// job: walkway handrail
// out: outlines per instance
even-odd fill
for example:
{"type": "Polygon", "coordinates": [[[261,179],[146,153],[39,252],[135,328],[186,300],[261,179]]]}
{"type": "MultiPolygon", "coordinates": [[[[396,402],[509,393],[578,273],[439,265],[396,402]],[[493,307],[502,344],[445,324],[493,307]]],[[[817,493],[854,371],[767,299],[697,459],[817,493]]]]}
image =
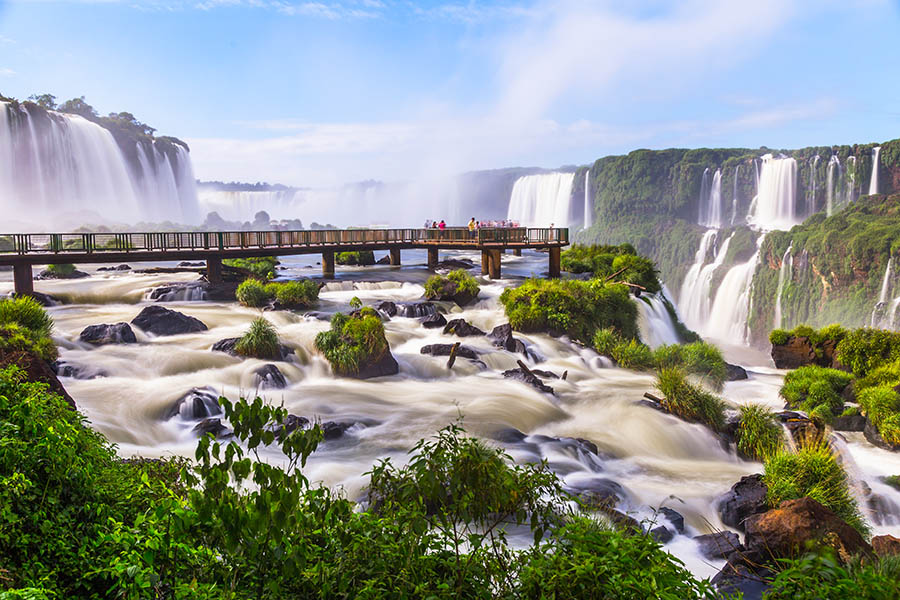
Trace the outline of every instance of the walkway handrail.
{"type": "Polygon", "coordinates": [[[377,245],[418,244],[444,243],[481,245],[488,244],[541,244],[546,243],[569,244],[568,228],[481,228],[471,233],[465,226],[442,229],[429,228],[348,229],[336,230],[242,231],[158,232],[112,233],[46,233],[0,234],[0,256],[11,255],[122,252],[193,250],[279,249],[300,247],[377,245]]]}

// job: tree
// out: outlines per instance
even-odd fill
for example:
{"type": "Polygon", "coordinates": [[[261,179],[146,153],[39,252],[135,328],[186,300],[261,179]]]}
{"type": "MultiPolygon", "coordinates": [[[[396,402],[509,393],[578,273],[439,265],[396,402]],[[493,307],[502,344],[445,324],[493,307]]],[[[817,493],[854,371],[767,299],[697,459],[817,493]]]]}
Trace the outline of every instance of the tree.
{"type": "Polygon", "coordinates": [[[95,109],[85,101],[85,96],[80,96],[82,97],[71,99],[58,106],[58,111],[62,112],[79,115],[88,119],[94,119],[98,116],[95,109]]]}
{"type": "Polygon", "coordinates": [[[53,95],[44,93],[46,94],[35,94],[31,95],[28,99],[33,102],[37,104],[41,107],[48,110],[53,110],[57,108],[56,101],[56,97],[53,95]]]}

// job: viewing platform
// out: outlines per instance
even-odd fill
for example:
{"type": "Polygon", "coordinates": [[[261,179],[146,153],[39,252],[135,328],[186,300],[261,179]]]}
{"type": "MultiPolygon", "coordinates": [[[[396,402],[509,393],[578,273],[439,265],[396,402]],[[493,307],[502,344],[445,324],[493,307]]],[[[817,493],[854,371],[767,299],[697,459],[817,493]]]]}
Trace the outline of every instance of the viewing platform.
{"type": "Polygon", "coordinates": [[[439,263],[439,250],[473,250],[482,252],[482,274],[496,279],[501,277],[501,253],[509,249],[520,255],[522,249],[547,250],[550,277],[559,277],[561,248],[569,244],[568,228],[482,228],[472,232],[465,228],[414,228],[409,229],[366,229],[267,231],[116,233],[66,233],[0,234],[0,265],[13,266],[16,293],[24,294],[33,293],[32,266],[54,263],[90,263],[135,262],[204,259],[207,263],[207,278],[212,284],[221,281],[222,259],[311,254],[322,254],[323,276],[334,277],[335,252],[388,250],[391,265],[401,265],[401,249],[427,249],[427,268],[434,269],[439,263]]]}

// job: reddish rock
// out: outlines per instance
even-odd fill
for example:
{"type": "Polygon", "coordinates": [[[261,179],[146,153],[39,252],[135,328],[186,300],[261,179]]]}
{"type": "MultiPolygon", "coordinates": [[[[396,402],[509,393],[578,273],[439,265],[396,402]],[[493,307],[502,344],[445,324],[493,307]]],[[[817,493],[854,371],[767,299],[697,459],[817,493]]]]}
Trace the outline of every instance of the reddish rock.
{"type": "Polygon", "coordinates": [[[772,350],[772,357],[776,367],[780,369],[795,369],[803,366],[815,364],[817,359],[815,352],[812,345],[807,337],[790,336],[785,344],[781,345],[773,345],[772,350]]]}
{"type": "Polygon", "coordinates": [[[757,515],[752,515],[745,521],[746,535],[745,547],[751,552],[759,552],[774,558],[791,557],[802,553],[810,543],[827,545],[833,548],[841,560],[847,560],[853,555],[860,553],[872,556],[872,548],[859,533],[829,509],[813,499],[806,497],[800,499],[785,501],[779,507],[757,515]]]}
{"type": "Polygon", "coordinates": [[[895,555],[900,555],[900,539],[891,535],[881,535],[872,538],[872,547],[876,555],[880,557],[895,555]]]}

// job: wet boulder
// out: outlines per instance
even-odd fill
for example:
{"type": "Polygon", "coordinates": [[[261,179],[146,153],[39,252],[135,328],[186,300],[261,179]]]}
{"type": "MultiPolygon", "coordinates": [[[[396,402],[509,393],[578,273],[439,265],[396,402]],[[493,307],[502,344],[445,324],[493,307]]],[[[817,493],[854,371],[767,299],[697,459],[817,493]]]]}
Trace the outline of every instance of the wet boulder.
{"type": "Polygon", "coordinates": [[[606,508],[614,508],[620,502],[625,499],[627,495],[622,485],[610,479],[603,477],[595,477],[588,480],[582,481],[567,487],[566,491],[577,497],[583,506],[591,509],[606,508]]]}
{"type": "Polygon", "coordinates": [[[283,373],[276,365],[269,363],[257,368],[254,372],[257,385],[263,389],[283,389],[287,387],[288,383],[283,373]]]}
{"type": "Polygon", "coordinates": [[[96,270],[103,271],[111,272],[120,271],[118,272],[132,270],[129,264],[121,264],[116,266],[106,266],[100,267],[96,270]]]}
{"type": "Polygon", "coordinates": [[[668,527],[660,525],[649,530],[649,535],[656,541],[661,544],[665,544],[674,539],[675,535],[668,527]]]}
{"type": "Polygon", "coordinates": [[[321,423],[320,427],[323,433],[323,439],[327,441],[337,439],[343,436],[345,433],[353,424],[352,422],[340,422],[329,421],[321,423]]]}
{"type": "Polygon", "coordinates": [[[158,336],[165,336],[199,332],[208,330],[206,325],[198,319],[158,305],[153,305],[144,308],[130,323],[145,331],[158,336]]]}
{"type": "Polygon", "coordinates": [[[727,525],[743,531],[745,520],[752,515],[764,512],[768,509],[766,502],[767,488],[763,482],[761,474],[753,474],[741,478],[718,502],[718,509],[723,523],[727,525]]]}
{"type": "Polygon", "coordinates": [[[900,444],[896,445],[885,440],[873,423],[867,419],[864,429],[865,438],[872,444],[881,448],[892,451],[900,450],[900,444]]]}
{"type": "Polygon", "coordinates": [[[153,289],[149,295],[149,299],[158,302],[202,301],[210,299],[207,290],[210,284],[203,282],[186,282],[182,283],[175,283],[162,286],[153,289]]]}
{"type": "Polygon", "coordinates": [[[545,384],[539,377],[535,375],[533,371],[527,370],[529,371],[523,370],[520,366],[518,368],[507,370],[502,373],[504,377],[515,379],[524,383],[543,393],[555,394],[553,388],[545,384]]]}
{"type": "Polygon", "coordinates": [[[63,304],[61,300],[49,294],[34,291],[28,294],[40,304],[45,307],[57,306],[63,304]]]}
{"type": "MultiPolygon", "coordinates": [[[[212,351],[217,351],[226,353],[239,358],[246,358],[238,353],[235,348],[240,338],[235,337],[233,338],[225,338],[214,343],[211,348],[212,351]]],[[[294,353],[294,350],[284,345],[280,345],[281,355],[281,360],[287,361],[290,355],[294,353]]]]}
{"type": "Polygon", "coordinates": [[[526,354],[526,344],[513,336],[513,331],[510,323],[505,324],[494,327],[488,337],[496,347],[505,349],[510,352],[514,352],[526,354]]]}
{"type": "Polygon", "coordinates": [[[106,376],[106,373],[102,370],[82,365],[75,364],[64,360],[57,360],[50,364],[51,369],[59,377],[63,377],[82,380],[88,380],[106,376]]]}
{"type": "Polygon", "coordinates": [[[808,337],[802,336],[789,336],[784,344],[773,344],[771,354],[776,367],[780,369],[795,369],[803,366],[817,364],[817,358],[813,346],[808,337]]]}
{"type": "MultiPolygon", "coordinates": [[[[450,356],[454,344],[431,344],[422,347],[419,353],[435,356],[450,356]]],[[[457,357],[477,360],[480,354],[474,349],[464,345],[460,345],[455,353],[457,357]]]]}
{"type": "Polygon", "coordinates": [[[398,316],[412,318],[421,318],[433,314],[437,312],[436,306],[430,302],[416,302],[412,303],[403,303],[396,306],[398,316]]]}
{"type": "Polygon", "coordinates": [[[856,415],[838,416],[834,418],[831,424],[832,428],[837,431],[851,431],[858,432],[866,430],[867,420],[863,415],[857,414],[856,415]]]}
{"type": "Polygon", "coordinates": [[[133,331],[128,323],[121,322],[113,324],[102,324],[87,326],[81,333],[79,337],[80,341],[95,345],[116,344],[136,343],[137,340],[133,331]]]}
{"type": "Polygon", "coordinates": [[[733,381],[744,380],[748,379],[748,375],[746,370],[742,366],[726,363],[726,381],[733,381]]]}
{"type": "Polygon", "coordinates": [[[70,271],[62,271],[46,269],[34,276],[35,280],[73,279],[77,279],[89,277],[89,273],[74,269],[70,271]]]}
{"type": "Polygon", "coordinates": [[[682,535],[685,531],[685,524],[683,515],[674,509],[667,507],[661,507],[658,512],[670,522],[677,532],[682,535]]]}
{"type": "Polygon", "coordinates": [[[442,314],[438,313],[434,313],[424,317],[421,321],[422,326],[428,329],[435,329],[443,327],[447,324],[446,318],[442,314]]]}
{"type": "Polygon", "coordinates": [[[199,422],[192,430],[202,437],[209,434],[218,439],[230,437],[233,433],[228,427],[223,424],[221,418],[206,418],[199,422]]]}
{"type": "Polygon", "coordinates": [[[900,539],[892,535],[880,535],[872,538],[871,542],[873,550],[877,556],[881,557],[894,556],[900,555],[900,539]]]}
{"type": "Polygon", "coordinates": [[[733,532],[729,531],[720,531],[712,533],[696,536],[692,539],[698,544],[701,555],[710,560],[720,560],[725,559],[734,552],[742,551],[743,547],[740,542],[739,536],[733,532]]]}
{"type": "Polygon", "coordinates": [[[375,308],[389,317],[397,316],[398,312],[398,308],[397,304],[391,301],[383,301],[375,308]]]}
{"type": "Polygon", "coordinates": [[[166,412],[163,418],[167,420],[176,416],[189,421],[205,419],[219,415],[223,412],[219,402],[219,396],[211,386],[201,388],[193,388],[176,400],[166,412]]]}
{"type": "Polygon", "coordinates": [[[459,318],[447,322],[443,330],[443,334],[454,334],[460,337],[479,336],[484,336],[485,332],[467,322],[463,319],[459,318]]]}

